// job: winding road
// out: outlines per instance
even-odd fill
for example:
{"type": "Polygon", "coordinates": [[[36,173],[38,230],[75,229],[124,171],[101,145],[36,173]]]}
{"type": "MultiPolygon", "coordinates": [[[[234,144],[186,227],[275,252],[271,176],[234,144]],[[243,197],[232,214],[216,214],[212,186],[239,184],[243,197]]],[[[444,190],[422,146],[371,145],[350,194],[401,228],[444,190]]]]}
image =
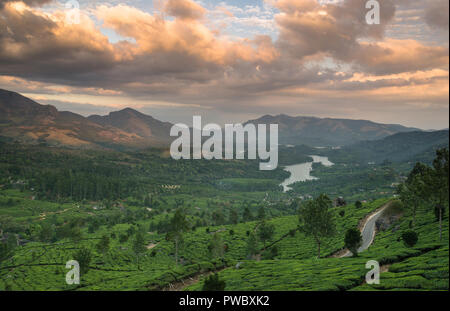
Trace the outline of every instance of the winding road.
{"type": "MultiPolygon", "coordinates": [[[[390,206],[390,202],[389,202],[368,217],[365,221],[361,231],[362,239],[362,244],[358,250],[358,254],[368,249],[373,242],[375,237],[376,231],[376,222],[381,216],[384,211],[390,206]]],[[[348,250],[339,257],[348,257],[352,256],[352,253],[348,250]]]]}

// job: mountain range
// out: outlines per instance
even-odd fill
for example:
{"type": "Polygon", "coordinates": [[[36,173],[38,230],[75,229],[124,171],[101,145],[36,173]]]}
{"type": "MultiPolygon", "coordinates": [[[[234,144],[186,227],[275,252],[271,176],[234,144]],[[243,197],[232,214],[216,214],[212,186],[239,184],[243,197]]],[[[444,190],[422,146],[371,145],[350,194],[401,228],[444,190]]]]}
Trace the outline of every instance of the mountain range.
{"type": "Polygon", "coordinates": [[[107,116],[91,116],[87,118],[71,112],[63,111],[58,111],[55,107],[47,105],[41,105],[15,92],[0,90],[0,137],[8,141],[34,144],[39,143],[54,146],[62,146],[80,148],[142,148],[166,146],[169,142],[169,131],[172,124],[159,121],[132,109],[125,109],[121,111],[111,113],[107,116]]]}
{"type": "MultiPolygon", "coordinates": [[[[169,135],[172,124],[168,122],[163,122],[130,108],[117,111],[105,116],[94,115],[87,117],[67,111],[59,111],[53,106],[40,104],[17,93],[0,89],[0,139],[5,141],[32,144],[45,144],[51,146],[61,146],[79,148],[104,148],[121,149],[125,148],[140,149],[152,147],[167,147],[173,139],[169,135]]],[[[281,114],[276,116],[267,115],[255,120],[251,120],[246,123],[263,124],[279,124],[279,140],[280,144],[320,146],[343,146],[369,140],[378,140],[397,133],[418,131],[418,129],[397,125],[381,124],[364,120],[356,120],[306,117],[300,116],[294,117],[281,114]]]]}
{"type": "Polygon", "coordinates": [[[435,157],[435,153],[436,149],[441,148],[448,147],[449,143],[449,130],[442,130],[429,132],[429,131],[398,133],[379,140],[359,142],[336,151],[334,155],[348,160],[351,156],[353,162],[370,162],[381,163],[386,160],[394,162],[421,162],[430,164],[435,157]]]}
{"type": "Polygon", "coordinates": [[[397,133],[416,131],[421,131],[416,128],[405,127],[401,125],[389,124],[381,124],[365,120],[340,119],[309,117],[299,116],[295,117],[282,114],[275,116],[267,115],[255,120],[249,121],[246,123],[263,124],[278,124],[279,130],[279,140],[280,144],[300,145],[302,144],[319,147],[333,147],[349,145],[362,141],[373,140],[378,140],[397,133]]]}

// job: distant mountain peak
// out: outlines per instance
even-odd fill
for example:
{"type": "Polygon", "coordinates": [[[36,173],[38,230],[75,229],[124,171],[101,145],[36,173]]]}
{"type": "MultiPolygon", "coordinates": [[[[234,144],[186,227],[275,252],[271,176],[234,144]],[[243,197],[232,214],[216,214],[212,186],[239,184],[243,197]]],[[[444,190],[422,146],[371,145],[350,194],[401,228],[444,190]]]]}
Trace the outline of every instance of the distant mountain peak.
{"type": "Polygon", "coordinates": [[[122,110],[110,112],[110,116],[112,114],[123,114],[140,115],[144,115],[144,114],[132,108],[127,107],[127,108],[122,109],[122,110]]]}
{"type": "MultiPolygon", "coordinates": [[[[59,112],[55,107],[41,105],[17,93],[0,89],[0,125],[0,135],[9,139],[15,139],[20,142],[50,142],[56,144],[74,146],[131,146],[146,147],[154,145],[167,145],[172,139],[170,135],[171,123],[160,121],[150,116],[128,107],[118,111],[111,112],[106,116],[93,115],[86,118],[78,114],[67,112],[59,112]]],[[[274,116],[268,114],[245,123],[270,124],[275,123],[279,125],[279,140],[280,144],[319,146],[342,146],[368,140],[377,140],[398,133],[415,131],[419,129],[409,128],[399,125],[379,124],[371,121],[327,118],[320,118],[308,116],[291,116],[282,113],[274,116]]]]}
{"type": "Polygon", "coordinates": [[[94,115],[87,118],[68,111],[60,112],[53,106],[47,106],[39,104],[28,98],[14,92],[0,89],[0,125],[0,139],[22,143],[32,144],[43,143],[54,146],[61,146],[81,148],[127,147],[138,148],[145,148],[153,146],[166,146],[170,138],[169,134],[171,125],[157,120],[130,108],[111,113],[107,116],[94,115]]]}
{"type": "Polygon", "coordinates": [[[281,144],[300,145],[304,144],[312,146],[340,146],[347,145],[366,140],[377,140],[401,132],[415,131],[420,130],[415,128],[410,128],[394,124],[382,124],[366,120],[341,119],[335,118],[323,118],[308,116],[290,116],[286,114],[271,115],[267,114],[257,119],[246,122],[246,124],[250,123],[257,124],[278,124],[279,130],[279,140],[281,144]]]}

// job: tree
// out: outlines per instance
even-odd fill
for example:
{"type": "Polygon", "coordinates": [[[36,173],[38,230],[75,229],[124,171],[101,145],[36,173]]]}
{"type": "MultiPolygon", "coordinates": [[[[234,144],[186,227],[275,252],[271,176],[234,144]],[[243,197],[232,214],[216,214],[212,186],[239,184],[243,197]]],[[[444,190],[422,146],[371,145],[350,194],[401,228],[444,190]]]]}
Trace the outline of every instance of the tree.
{"type": "Polygon", "coordinates": [[[264,259],[267,260],[273,260],[277,255],[278,257],[278,247],[275,245],[269,249],[264,251],[263,256],[264,259]]]}
{"type": "Polygon", "coordinates": [[[139,270],[140,268],[140,261],[139,261],[141,254],[143,254],[144,253],[146,249],[145,244],[145,240],[143,235],[141,231],[138,231],[135,236],[132,246],[133,252],[135,253],[137,261],[138,267],[139,270]]]}
{"type": "Polygon", "coordinates": [[[250,258],[251,257],[255,256],[258,252],[258,241],[256,235],[252,232],[251,234],[250,232],[247,242],[247,254],[250,258]]]}
{"type": "Polygon", "coordinates": [[[244,222],[252,221],[253,220],[253,216],[249,208],[250,207],[245,207],[243,214],[243,218],[244,222]]]}
{"type": "Polygon", "coordinates": [[[301,230],[308,236],[312,236],[318,247],[318,258],[320,258],[321,244],[325,238],[333,236],[335,233],[335,225],[333,215],[331,211],[333,204],[329,197],[323,194],[314,200],[311,200],[300,206],[299,212],[300,210],[299,221],[301,230]]]}
{"type": "Polygon", "coordinates": [[[345,235],[345,240],[344,238],[345,243],[345,247],[349,249],[356,258],[358,255],[358,248],[361,246],[362,242],[362,238],[361,234],[359,230],[355,228],[351,228],[353,229],[348,229],[345,235]]]}
{"type": "Polygon", "coordinates": [[[274,235],[275,227],[273,224],[269,224],[264,221],[259,225],[258,230],[258,235],[260,239],[264,244],[264,250],[266,247],[266,242],[270,240],[273,236],[274,235]]]}
{"type": "Polygon", "coordinates": [[[120,234],[119,238],[119,242],[123,244],[124,243],[128,241],[129,236],[126,234],[120,234]]]}
{"type": "Polygon", "coordinates": [[[84,247],[79,250],[73,255],[75,260],[79,263],[80,267],[80,274],[82,275],[88,272],[89,270],[89,265],[91,261],[92,257],[92,253],[90,249],[84,247]]]}
{"type": "Polygon", "coordinates": [[[5,260],[11,255],[13,250],[11,249],[7,243],[0,242],[0,263],[4,260],[5,260]]]}
{"type": "Polygon", "coordinates": [[[100,240],[96,247],[99,253],[103,254],[104,255],[108,252],[110,243],[110,239],[107,235],[103,235],[100,240]]]}
{"type": "Polygon", "coordinates": [[[81,231],[80,227],[79,227],[75,225],[75,226],[70,229],[69,236],[73,243],[77,244],[82,240],[83,236],[82,232],[81,231]]]}
{"type": "Polygon", "coordinates": [[[266,216],[266,213],[264,207],[260,207],[258,211],[258,220],[264,220],[266,216]]]}
{"type": "Polygon", "coordinates": [[[215,233],[212,238],[208,246],[208,250],[209,250],[212,257],[212,258],[223,257],[224,253],[224,244],[223,240],[219,234],[215,233]]]}
{"type": "Polygon", "coordinates": [[[42,224],[41,229],[39,233],[39,237],[40,241],[45,242],[49,242],[51,241],[54,234],[53,228],[51,224],[45,222],[45,223],[42,224]]]}
{"type": "Polygon", "coordinates": [[[357,209],[361,209],[363,205],[361,201],[360,202],[359,200],[355,202],[355,206],[357,209]]]}
{"type": "Polygon", "coordinates": [[[205,291],[224,291],[226,284],[224,280],[220,280],[218,274],[212,274],[214,275],[210,275],[204,282],[204,284],[202,290],[205,291]]]}
{"type": "Polygon", "coordinates": [[[13,249],[17,248],[19,240],[18,236],[15,234],[10,233],[7,238],[6,243],[8,247],[11,250],[15,250],[13,249]]]}
{"type": "Polygon", "coordinates": [[[238,224],[239,220],[239,216],[236,210],[234,209],[233,208],[230,212],[229,221],[229,223],[234,224],[238,224]]]}
{"type": "Polygon", "coordinates": [[[335,206],[338,207],[346,206],[347,204],[344,198],[343,197],[339,197],[335,199],[335,206]]]}
{"type": "Polygon", "coordinates": [[[402,234],[402,239],[404,243],[407,247],[413,247],[418,241],[418,234],[414,231],[410,230],[405,232],[402,234]]]}
{"type": "Polygon", "coordinates": [[[428,188],[426,182],[430,175],[430,168],[422,163],[417,163],[413,169],[408,176],[406,182],[400,185],[397,192],[400,196],[400,199],[403,203],[403,205],[410,208],[412,212],[412,227],[415,228],[417,210],[421,203],[423,203],[427,195],[428,188]]]}
{"type": "Polygon", "coordinates": [[[449,202],[449,151],[447,148],[443,148],[436,151],[436,157],[433,163],[433,168],[431,174],[431,192],[430,190],[431,199],[435,205],[435,207],[438,211],[439,217],[439,236],[440,242],[442,239],[442,222],[443,216],[445,209],[449,202]]]}
{"type": "Polygon", "coordinates": [[[178,257],[179,247],[183,239],[183,234],[189,230],[189,226],[185,213],[181,209],[177,209],[173,217],[170,222],[169,226],[170,230],[167,235],[167,239],[174,241],[175,251],[175,261],[178,266],[178,257]]]}
{"type": "Polygon", "coordinates": [[[225,222],[225,217],[222,211],[221,210],[217,210],[212,213],[212,218],[216,226],[217,225],[223,225],[225,222]]]}

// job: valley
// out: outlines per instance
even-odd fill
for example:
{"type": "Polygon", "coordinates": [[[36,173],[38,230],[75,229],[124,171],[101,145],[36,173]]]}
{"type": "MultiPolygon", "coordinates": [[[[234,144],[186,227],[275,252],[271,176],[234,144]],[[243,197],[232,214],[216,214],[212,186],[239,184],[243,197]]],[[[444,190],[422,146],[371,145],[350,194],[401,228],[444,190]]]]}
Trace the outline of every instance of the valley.
{"type": "MultiPolygon", "coordinates": [[[[435,182],[436,158],[442,148],[448,148],[448,131],[423,132],[419,131],[401,132],[375,140],[367,140],[342,146],[311,147],[305,143],[279,146],[279,167],[270,171],[259,171],[259,160],[238,159],[224,160],[175,160],[170,157],[168,147],[152,145],[147,148],[118,145],[115,139],[87,147],[55,144],[46,139],[34,142],[10,135],[15,126],[7,126],[7,135],[0,140],[0,290],[37,291],[110,291],[209,290],[206,284],[212,282],[226,290],[320,291],[327,290],[448,290],[448,202],[439,219],[435,211],[436,190],[446,186],[435,182]],[[310,219],[305,219],[305,211],[321,207],[330,230],[318,240],[314,235],[323,222],[308,227],[310,219]],[[366,263],[375,259],[382,267],[381,284],[365,284],[366,263]],[[423,193],[406,195],[398,187],[411,184],[412,172],[424,172],[423,193]],[[67,284],[65,280],[68,270],[65,265],[69,260],[78,260],[81,268],[81,284],[67,284]],[[350,254],[346,236],[350,230],[358,230],[362,235],[358,258],[350,254]],[[404,234],[414,229],[419,239],[412,245],[406,245],[404,234]]],[[[106,117],[91,117],[89,121],[113,131],[121,130],[140,138],[159,131],[152,129],[158,122],[128,109],[106,117]],[[117,120],[122,113],[147,120],[143,123],[129,123],[118,126],[117,120]]],[[[19,122],[10,110],[8,122],[19,122]]]]}

